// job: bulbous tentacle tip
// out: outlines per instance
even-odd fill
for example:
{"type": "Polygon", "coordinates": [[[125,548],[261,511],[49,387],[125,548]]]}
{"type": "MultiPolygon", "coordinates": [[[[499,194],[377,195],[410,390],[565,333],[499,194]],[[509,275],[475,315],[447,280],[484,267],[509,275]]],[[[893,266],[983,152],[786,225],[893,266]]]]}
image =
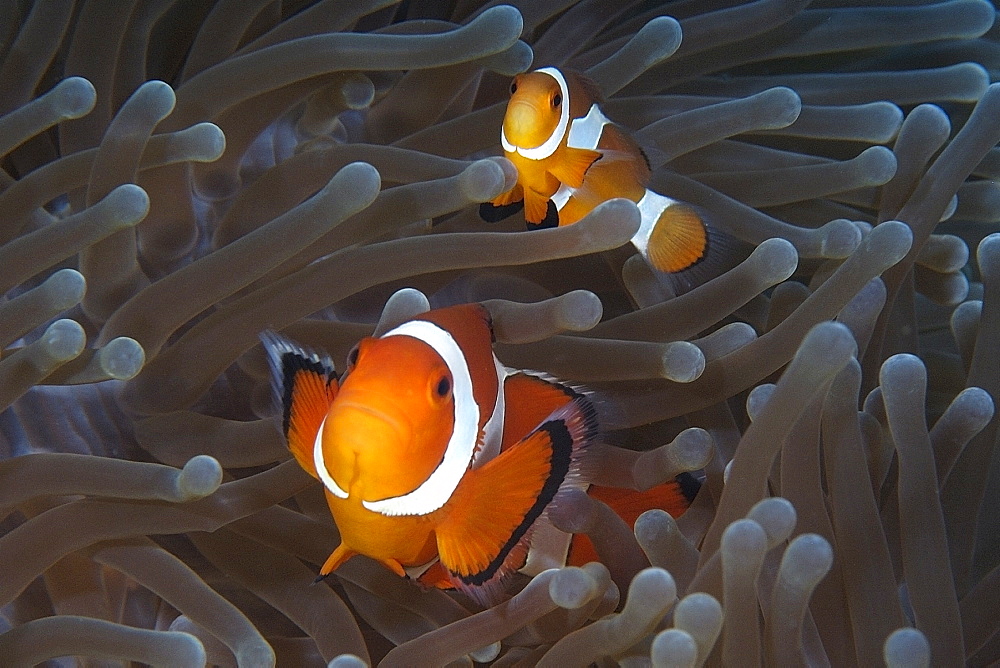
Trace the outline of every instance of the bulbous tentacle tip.
{"type": "Polygon", "coordinates": [[[73,119],[85,116],[94,108],[97,99],[96,90],[91,82],[84,77],[75,76],[64,79],[50,92],[58,96],[61,115],[63,119],[73,119]]]}
{"type": "Polygon", "coordinates": [[[888,668],[928,668],[931,664],[931,650],[930,645],[925,635],[915,628],[902,628],[894,631],[887,637],[884,644],[883,657],[888,668]]]}
{"type": "Polygon", "coordinates": [[[223,480],[223,471],[221,465],[214,457],[207,455],[199,455],[190,459],[184,466],[178,478],[178,491],[185,500],[192,500],[205,497],[215,492],[223,480]]]}

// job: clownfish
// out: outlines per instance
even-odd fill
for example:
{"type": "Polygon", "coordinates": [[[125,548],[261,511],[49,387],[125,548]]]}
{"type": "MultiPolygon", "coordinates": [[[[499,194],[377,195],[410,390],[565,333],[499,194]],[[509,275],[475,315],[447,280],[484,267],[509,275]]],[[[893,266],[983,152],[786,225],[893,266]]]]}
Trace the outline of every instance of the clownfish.
{"type": "Polygon", "coordinates": [[[668,274],[684,272],[703,262],[709,254],[709,246],[721,238],[721,234],[707,224],[703,215],[691,205],[661,195],[645,187],[650,177],[650,164],[643,150],[623,128],[609,120],[601,111],[602,96],[596,85],[580,73],[547,67],[516,76],[510,85],[511,96],[504,116],[500,138],[504,154],[517,168],[518,178],[513,188],[480,207],[480,215],[491,223],[514,213],[522,204],[528,229],[569,225],[578,221],[598,205],[611,198],[622,197],[635,201],[640,211],[641,225],[631,242],[652,268],[668,274]]]}
{"type": "MultiPolygon", "coordinates": [[[[302,468],[321,481],[342,541],[321,567],[319,580],[355,555],[369,556],[400,576],[414,577],[424,586],[462,590],[483,604],[498,599],[504,578],[529,562],[529,548],[548,552],[537,556],[538,569],[565,564],[572,536],[556,531],[545,515],[570,488],[588,489],[587,450],[599,432],[594,404],[586,392],[539,374],[508,369],[494,356],[491,317],[480,303],[433,309],[378,336],[362,339],[349,355],[346,371],[338,377],[331,359],[269,331],[261,335],[272,373],[272,386],[289,449],[302,468]]],[[[673,481],[662,491],[681,512],[690,502],[691,493],[673,481]]],[[[593,552],[585,546],[578,550],[578,559],[590,562],[593,552]]]]}

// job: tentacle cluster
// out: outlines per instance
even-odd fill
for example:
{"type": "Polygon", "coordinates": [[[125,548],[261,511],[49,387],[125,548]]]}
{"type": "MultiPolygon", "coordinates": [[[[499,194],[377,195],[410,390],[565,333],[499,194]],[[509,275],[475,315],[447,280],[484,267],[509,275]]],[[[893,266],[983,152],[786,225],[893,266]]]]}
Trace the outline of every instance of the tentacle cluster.
{"type": "Polygon", "coordinates": [[[996,8],[985,0],[867,3],[848,0],[725,2],[536,2],[520,8],[476,2],[111,2],[5,2],[0,21],[0,505],[0,665],[29,665],[67,655],[166,665],[553,665],[828,664],[914,666],[1000,659],[1000,525],[995,407],[1000,396],[1000,84],[996,8]],[[424,592],[360,557],[318,587],[308,583],[339,540],[318,487],[288,456],[271,417],[266,360],[256,343],[259,330],[275,328],[341,360],[358,339],[436,305],[485,301],[505,364],[547,372],[596,389],[605,434],[593,451],[600,484],[643,490],[687,470],[704,476],[702,491],[683,518],[649,510],[631,527],[587,494],[570,495],[551,520],[564,529],[589,534],[603,562],[551,571],[515,584],[512,599],[484,611],[441,591],[424,592]],[[626,250],[639,218],[630,201],[610,200],[574,226],[528,233],[517,216],[487,225],[475,211],[516,182],[511,164],[497,155],[509,76],[545,64],[584,70],[605,93],[604,113],[632,131],[653,165],[652,188],[705,209],[717,226],[751,248],[744,261],[715,279],[675,297],[626,250]]]}

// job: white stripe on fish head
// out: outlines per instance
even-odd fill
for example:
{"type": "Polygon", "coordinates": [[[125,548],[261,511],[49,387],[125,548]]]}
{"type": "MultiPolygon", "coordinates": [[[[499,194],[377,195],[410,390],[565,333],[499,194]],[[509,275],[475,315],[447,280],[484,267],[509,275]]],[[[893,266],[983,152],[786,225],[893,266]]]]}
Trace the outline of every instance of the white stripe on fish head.
{"type": "Polygon", "coordinates": [[[516,152],[523,157],[533,160],[540,160],[550,157],[560,145],[566,133],[569,123],[569,111],[570,103],[568,86],[564,76],[557,68],[547,67],[536,70],[536,72],[547,74],[555,79],[559,86],[562,100],[559,122],[545,142],[534,148],[523,148],[510,143],[505,134],[503,127],[501,127],[501,144],[506,152],[516,152]]]}
{"type": "Polygon", "coordinates": [[[386,333],[382,338],[394,336],[408,336],[426,343],[442,358],[451,373],[453,381],[454,426],[442,460],[429,477],[414,490],[406,494],[376,501],[363,501],[363,506],[369,510],[388,516],[415,515],[425,515],[440,509],[450,498],[470,465],[478,438],[480,412],[473,393],[471,376],[463,352],[449,332],[430,321],[414,320],[405,323],[386,333]]]}

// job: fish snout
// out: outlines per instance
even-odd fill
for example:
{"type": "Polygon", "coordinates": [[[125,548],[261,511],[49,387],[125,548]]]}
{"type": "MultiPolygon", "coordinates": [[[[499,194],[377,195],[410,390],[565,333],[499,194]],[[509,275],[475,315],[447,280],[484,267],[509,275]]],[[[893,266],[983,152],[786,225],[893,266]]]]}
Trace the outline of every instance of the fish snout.
{"type": "Polygon", "coordinates": [[[323,437],[327,463],[331,474],[352,495],[364,495],[364,490],[383,477],[390,465],[407,447],[410,430],[402,419],[365,403],[338,400],[332,407],[325,424],[323,437]]]}
{"type": "Polygon", "coordinates": [[[525,100],[512,100],[508,106],[503,125],[504,133],[508,141],[519,148],[529,149],[538,147],[548,139],[555,125],[555,122],[548,122],[541,110],[532,102],[525,100]]]}

